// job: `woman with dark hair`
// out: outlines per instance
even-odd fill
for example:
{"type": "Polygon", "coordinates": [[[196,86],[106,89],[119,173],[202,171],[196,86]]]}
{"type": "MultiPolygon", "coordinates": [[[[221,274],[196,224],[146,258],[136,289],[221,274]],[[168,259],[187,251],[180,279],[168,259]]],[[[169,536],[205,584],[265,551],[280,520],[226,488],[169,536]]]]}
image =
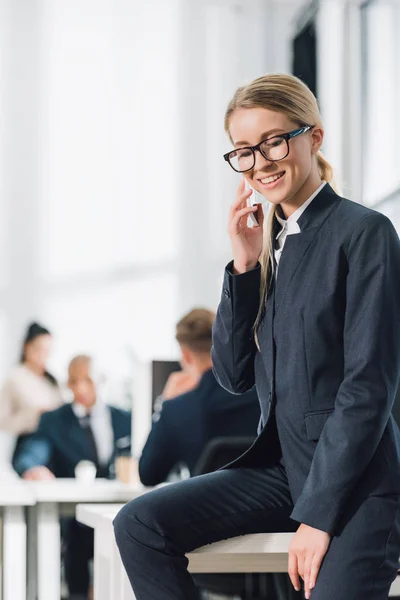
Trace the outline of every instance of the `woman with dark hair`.
{"type": "Polygon", "coordinates": [[[4,382],[0,394],[0,429],[18,436],[29,434],[35,431],[42,413],[57,408],[61,403],[61,397],[59,387],[56,378],[48,372],[46,367],[51,351],[52,337],[49,331],[38,323],[32,323],[28,328],[24,340],[20,360],[20,364],[15,367],[4,382]]]}

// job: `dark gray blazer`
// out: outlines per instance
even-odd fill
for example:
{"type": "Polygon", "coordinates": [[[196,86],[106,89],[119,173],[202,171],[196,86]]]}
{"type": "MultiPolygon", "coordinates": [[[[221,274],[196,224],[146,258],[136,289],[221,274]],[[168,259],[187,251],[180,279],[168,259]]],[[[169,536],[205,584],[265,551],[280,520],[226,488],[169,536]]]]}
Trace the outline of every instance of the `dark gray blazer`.
{"type": "Polygon", "coordinates": [[[288,236],[281,256],[277,280],[271,287],[259,331],[260,351],[256,347],[252,330],[259,304],[260,267],[241,275],[232,275],[229,264],[225,274],[222,297],[214,327],[212,356],[215,372],[221,384],[232,393],[242,393],[256,384],[262,412],[262,431],[250,450],[231,466],[268,466],[281,460],[285,468],[294,505],[292,519],[330,533],[338,532],[343,514],[355,509],[368,495],[400,494],[399,429],[390,415],[400,376],[400,242],[392,223],[383,215],[337,195],[327,184],[299,218],[300,234],[288,236]]]}

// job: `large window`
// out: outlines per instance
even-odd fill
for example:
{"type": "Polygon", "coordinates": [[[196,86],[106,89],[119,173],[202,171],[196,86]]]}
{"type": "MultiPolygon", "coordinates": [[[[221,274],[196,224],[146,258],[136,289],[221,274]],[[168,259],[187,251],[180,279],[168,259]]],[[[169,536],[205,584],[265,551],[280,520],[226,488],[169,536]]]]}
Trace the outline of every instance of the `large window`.
{"type": "Polygon", "coordinates": [[[40,278],[42,290],[41,317],[56,334],[55,371],[63,377],[68,357],[81,350],[95,354],[111,377],[120,379],[134,372],[134,357],[172,356],[176,351],[173,332],[177,307],[177,286],[176,263],[178,253],[176,168],[178,136],[177,111],[177,14],[173,2],[136,3],[87,0],[82,3],[55,0],[49,4],[45,18],[41,159],[40,242],[40,278]]]}
{"type": "Polygon", "coordinates": [[[394,193],[400,186],[400,119],[399,115],[400,97],[400,3],[392,0],[374,0],[365,4],[363,8],[363,35],[364,65],[363,74],[364,78],[363,95],[363,134],[364,138],[363,177],[364,201],[369,205],[375,205],[394,193]]]}

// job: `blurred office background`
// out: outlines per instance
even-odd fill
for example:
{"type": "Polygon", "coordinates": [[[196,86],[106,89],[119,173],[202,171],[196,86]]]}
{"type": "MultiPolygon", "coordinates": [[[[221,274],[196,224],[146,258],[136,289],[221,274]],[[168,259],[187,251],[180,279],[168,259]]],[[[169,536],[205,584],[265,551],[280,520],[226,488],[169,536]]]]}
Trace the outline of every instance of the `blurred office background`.
{"type": "Polygon", "coordinates": [[[135,443],[139,446],[146,437],[150,416],[148,395],[137,386],[141,366],[153,359],[174,359],[177,355],[174,333],[175,322],[184,312],[197,305],[217,307],[223,270],[230,255],[226,226],[227,214],[238,180],[221,157],[231,147],[223,129],[223,111],[236,86],[269,71],[295,72],[315,88],[326,124],[325,153],[336,169],[344,194],[390,215],[400,231],[400,0],[201,0],[0,0],[0,377],[15,363],[23,329],[32,318],[42,320],[56,336],[51,370],[63,381],[69,357],[80,351],[97,356],[122,404],[134,400],[145,406],[135,443]]]}

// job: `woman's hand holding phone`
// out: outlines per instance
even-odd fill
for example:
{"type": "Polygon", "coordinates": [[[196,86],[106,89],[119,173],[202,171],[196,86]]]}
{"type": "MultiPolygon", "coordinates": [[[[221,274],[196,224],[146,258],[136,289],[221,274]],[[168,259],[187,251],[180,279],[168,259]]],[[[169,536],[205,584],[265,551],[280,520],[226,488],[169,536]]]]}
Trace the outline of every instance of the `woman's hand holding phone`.
{"type": "Polygon", "coordinates": [[[230,209],[228,231],[230,237],[233,254],[234,264],[234,273],[240,274],[255,268],[261,254],[263,246],[263,229],[264,215],[261,203],[249,207],[247,203],[253,191],[252,189],[246,190],[245,178],[243,178],[238,188],[235,200],[230,209]],[[255,215],[258,226],[248,227],[248,221],[249,215],[255,215]]]}

